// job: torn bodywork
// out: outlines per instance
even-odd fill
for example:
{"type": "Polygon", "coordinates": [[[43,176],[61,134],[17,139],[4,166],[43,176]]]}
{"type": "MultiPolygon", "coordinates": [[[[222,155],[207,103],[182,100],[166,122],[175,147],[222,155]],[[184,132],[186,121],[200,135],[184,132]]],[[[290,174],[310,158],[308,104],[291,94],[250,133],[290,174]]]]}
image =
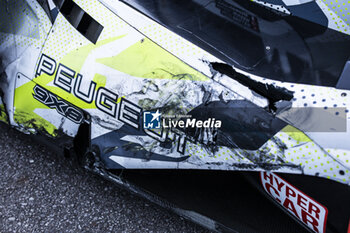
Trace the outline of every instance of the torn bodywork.
{"type": "Polygon", "coordinates": [[[208,2],[200,0],[184,1],[135,1],[93,0],[88,2],[79,0],[37,1],[18,0],[12,1],[0,0],[1,21],[0,30],[0,90],[0,120],[27,134],[43,135],[60,142],[57,146],[75,150],[81,163],[105,176],[118,169],[186,169],[232,171],[264,171],[315,176],[334,181],[347,187],[350,183],[350,136],[348,111],[350,103],[348,57],[350,46],[348,16],[340,15],[342,26],[338,28],[323,2],[308,2],[297,4],[291,1],[274,2],[217,0],[208,2]],[[307,12],[317,12],[317,16],[311,17],[307,12]]]}

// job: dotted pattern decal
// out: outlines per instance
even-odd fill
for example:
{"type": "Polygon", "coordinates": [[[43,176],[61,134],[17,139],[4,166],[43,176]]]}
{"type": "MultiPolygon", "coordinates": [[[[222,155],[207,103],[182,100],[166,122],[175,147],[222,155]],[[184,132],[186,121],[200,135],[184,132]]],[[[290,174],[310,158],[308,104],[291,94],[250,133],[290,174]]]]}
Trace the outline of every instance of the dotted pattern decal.
{"type": "MultiPolygon", "coordinates": [[[[190,156],[189,162],[197,165],[200,164],[205,165],[209,163],[215,164],[218,166],[221,164],[229,164],[231,169],[238,170],[262,169],[269,164],[270,170],[279,171],[290,167],[290,172],[297,173],[303,173],[308,175],[319,176],[325,178],[336,180],[343,183],[348,183],[350,179],[349,168],[343,165],[343,164],[329,156],[329,154],[313,142],[301,142],[292,138],[286,133],[280,131],[273,139],[268,141],[264,146],[257,151],[250,151],[238,149],[233,150],[226,147],[219,147],[217,152],[213,154],[210,150],[203,149],[203,147],[199,144],[188,143],[187,155],[190,156]],[[287,148],[283,148],[275,142],[281,142],[287,148]]],[[[345,157],[348,152],[342,150],[343,159],[349,162],[349,158],[345,157]]],[[[338,158],[340,158],[340,151],[338,154],[338,158]]]]}
{"type": "Polygon", "coordinates": [[[326,150],[329,154],[333,155],[333,157],[349,168],[350,168],[350,151],[346,150],[336,149],[326,149],[326,150]]]}
{"type": "MultiPolygon", "coordinates": [[[[327,11],[331,11],[333,13],[330,13],[331,17],[331,18],[328,19],[332,21],[338,26],[336,26],[339,32],[340,31],[344,33],[349,34],[350,12],[349,7],[350,9],[350,1],[348,0],[322,0],[324,2],[326,7],[328,7],[327,11]]],[[[321,1],[321,0],[317,0],[317,1],[321,1]]]]}
{"type": "Polygon", "coordinates": [[[98,1],[94,0],[89,1],[79,0],[74,1],[85,11],[91,16],[98,22],[102,24],[104,27],[102,33],[99,38],[99,40],[102,40],[117,36],[122,35],[130,31],[130,27],[122,20],[110,11],[103,7],[104,10],[102,10],[101,5],[98,1]]]}
{"type": "Polygon", "coordinates": [[[24,1],[15,0],[17,1],[3,1],[4,6],[0,12],[2,12],[2,20],[9,21],[1,25],[0,32],[0,42],[1,46],[0,53],[7,48],[9,49],[8,53],[13,53],[15,50],[14,58],[19,57],[29,46],[33,49],[40,50],[46,39],[47,33],[52,25],[48,17],[36,0],[24,1]]]}
{"type": "Polygon", "coordinates": [[[289,10],[282,5],[278,5],[269,3],[263,1],[255,0],[251,0],[254,2],[258,4],[260,4],[268,8],[271,8],[275,10],[283,13],[286,14],[290,15],[291,14],[289,10]]]}
{"type": "Polygon", "coordinates": [[[347,1],[343,0],[339,1],[339,0],[334,1],[330,0],[316,0],[316,2],[322,10],[329,22],[328,27],[341,32],[348,35],[350,34],[350,30],[349,21],[350,16],[349,12],[345,12],[343,11],[348,11],[348,7],[344,7],[344,9],[336,9],[347,5],[350,5],[347,1]]]}
{"type": "MultiPolygon", "coordinates": [[[[291,147],[298,147],[295,149],[289,150],[286,156],[290,157],[289,161],[298,164],[302,164],[305,174],[316,175],[332,179],[349,184],[350,178],[349,172],[350,168],[350,151],[338,149],[330,148],[321,149],[321,147],[314,149],[315,144],[306,143],[302,145],[294,145],[291,147]]],[[[259,81],[287,88],[289,90],[294,92],[294,97],[292,101],[292,108],[306,108],[314,107],[319,108],[323,111],[333,115],[343,121],[346,120],[348,125],[350,121],[349,111],[350,107],[350,91],[311,85],[294,84],[275,81],[255,76],[249,76],[259,81]],[[341,117],[345,117],[345,119],[341,119],[341,117]],[[345,111],[342,113],[339,111],[345,111]]],[[[345,134],[340,143],[346,145],[350,144],[350,138],[345,134]]],[[[334,140],[329,136],[331,134],[323,133],[326,140],[334,140]]]]}
{"type": "Polygon", "coordinates": [[[54,25],[51,31],[48,39],[45,45],[43,53],[49,56],[54,58],[58,61],[62,59],[66,54],[75,49],[88,45],[90,42],[86,38],[79,34],[65,18],[62,14],[58,14],[54,25]]]}

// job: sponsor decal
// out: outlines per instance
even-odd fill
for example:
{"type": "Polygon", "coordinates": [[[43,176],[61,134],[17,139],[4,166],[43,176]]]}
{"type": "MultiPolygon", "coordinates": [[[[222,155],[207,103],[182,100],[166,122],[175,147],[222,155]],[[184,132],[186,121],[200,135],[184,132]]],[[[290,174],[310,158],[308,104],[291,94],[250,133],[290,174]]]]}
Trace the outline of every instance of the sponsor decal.
{"type": "Polygon", "coordinates": [[[295,216],[298,220],[306,225],[310,229],[314,232],[319,233],[323,233],[325,232],[327,216],[328,212],[327,208],[322,205],[293,186],[283,179],[277,175],[273,173],[265,172],[260,172],[260,176],[263,188],[271,197],[288,211],[291,215],[295,216]]]}

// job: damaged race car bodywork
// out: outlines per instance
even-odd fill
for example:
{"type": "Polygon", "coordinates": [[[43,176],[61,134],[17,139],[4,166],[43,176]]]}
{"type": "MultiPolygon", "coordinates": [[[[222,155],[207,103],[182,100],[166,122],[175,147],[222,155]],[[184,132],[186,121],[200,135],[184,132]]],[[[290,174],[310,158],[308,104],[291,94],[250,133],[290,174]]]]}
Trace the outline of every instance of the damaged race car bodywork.
{"type": "MultiPolygon", "coordinates": [[[[328,209],[271,172],[308,175],[335,182],[347,192],[350,182],[350,136],[348,111],[350,103],[350,35],[348,1],[339,1],[335,7],[329,1],[281,1],[213,0],[171,1],[63,0],[49,1],[19,0],[11,1],[1,0],[0,54],[1,92],[1,120],[25,133],[48,136],[61,148],[74,148],[84,166],[120,183],[112,171],[123,169],[188,169],[261,172],[262,191],[268,193],[309,230],[316,232],[339,232],[347,227],[349,212],[345,213],[343,223],[329,230],[326,226],[328,209]],[[296,198],[297,204],[302,198],[308,207],[293,208],[288,196],[296,198]],[[273,180],[284,186],[287,202],[281,199],[281,186],[274,186],[273,180]]],[[[140,190],[129,184],[131,190],[140,190]]]]}

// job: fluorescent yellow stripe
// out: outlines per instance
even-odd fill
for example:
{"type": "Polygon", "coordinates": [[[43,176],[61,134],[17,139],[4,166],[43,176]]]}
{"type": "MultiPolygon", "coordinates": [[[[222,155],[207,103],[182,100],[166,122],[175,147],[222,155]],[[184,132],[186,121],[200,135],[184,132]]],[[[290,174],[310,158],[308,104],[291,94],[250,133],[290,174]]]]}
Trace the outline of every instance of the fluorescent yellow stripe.
{"type": "Polygon", "coordinates": [[[135,77],[138,77],[152,79],[180,79],[202,81],[208,80],[208,78],[199,72],[184,63],[179,59],[148,39],[136,43],[117,55],[112,57],[98,59],[95,61],[135,77]]]}
{"type": "Polygon", "coordinates": [[[301,131],[294,127],[290,125],[287,125],[286,127],[282,129],[283,130],[281,131],[286,133],[292,138],[298,142],[312,142],[312,140],[306,135],[301,131]]]}
{"type": "MultiPolygon", "coordinates": [[[[41,109],[49,109],[48,107],[40,102],[33,98],[33,90],[35,83],[31,81],[21,86],[15,90],[14,103],[15,112],[14,113],[14,119],[17,123],[22,125],[26,128],[33,128],[38,129],[42,132],[46,132],[53,137],[57,137],[57,128],[48,121],[35,113],[34,114],[34,110],[38,108],[41,109]]],[[[58,114],[57,112],[53,112],[53,114],[58,114]]],[[[56,111],[55,109],[51,111],[56,111]]]]}

